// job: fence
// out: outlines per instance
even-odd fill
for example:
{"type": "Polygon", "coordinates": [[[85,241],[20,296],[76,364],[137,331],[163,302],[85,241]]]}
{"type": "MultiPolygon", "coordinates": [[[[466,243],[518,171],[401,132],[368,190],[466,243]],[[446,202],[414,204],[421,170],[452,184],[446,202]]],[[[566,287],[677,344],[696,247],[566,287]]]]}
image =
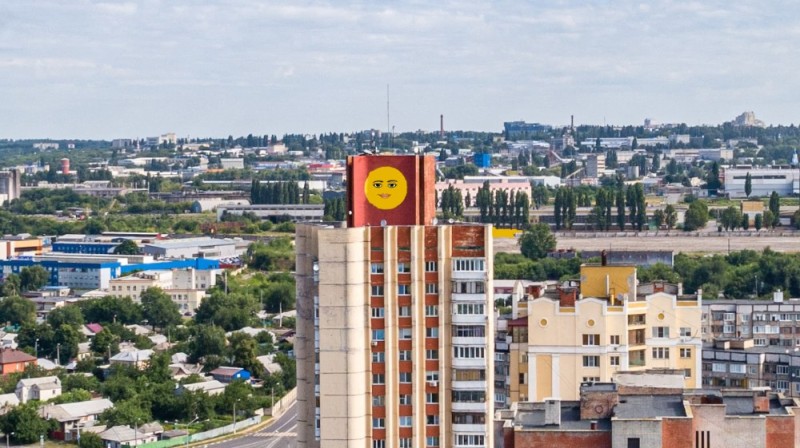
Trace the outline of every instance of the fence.
{"type": "Polygon", "coordinates": [[[267,409],[267,415],[274,417],[280,417],[296,399],[298,389],[294,388],[285,395],[269,409],[267,409]]]}
{"type": "Polygon", "coordinates": [[[234,433],[234,427],[236,431],[255,425],[261,422],[261,416],[254,417],[239,421],[235,425],[231,424],[211,430],[171,439],[148,443],[139,445],[140,448],[166,448],[185,445],[205,440],[216,438],[225,435],[234,433]]]}

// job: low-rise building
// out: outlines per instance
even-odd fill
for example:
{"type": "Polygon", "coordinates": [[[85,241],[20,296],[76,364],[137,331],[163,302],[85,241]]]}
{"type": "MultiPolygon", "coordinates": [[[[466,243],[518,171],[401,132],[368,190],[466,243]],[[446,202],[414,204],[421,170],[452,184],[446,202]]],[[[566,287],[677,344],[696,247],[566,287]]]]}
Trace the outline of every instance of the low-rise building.
{"type": "Polygon", "coordinates": [[[230,215],[239,216],[246,213],[254,215],[262,219],[270,219],[287,218],[293,221],[321,221],[324,215],[324,204],[265,204],[237,205],[225,204],[216,207],[217,217],[217,221],[221,220],[224,215],[230,215]]]}
{"type": "Polygon", "coordinates": [[[24,371],[27,366],[32,365],[36,365],[36,358],[20,350],[12,348],[7,348],[0,350],[0,373],[4,376],[13,373],[24,371]]]}
{"type": "Polygon", "coordinates": [[[92,426],[97,422],[99,417],[104,411],[113,407],[113,403],[107,399],[94,400],[56,405],[46,405],[41,408],[39,412],[42,417],[46,419],[54,419],[58,424],[58,428],[54,433],[55,438],[69,442],[77,439],[79,429],[88,426],[92,426]]]}
{"type": "Polygon", "coordinates": [[[62,388],[60,379],[55,376],[48,376],[46,377],[22,379],[17,383],[15,393],[19,400],[23,403],[32,400],[47,401],[62,394],[62,388]]]}
{"type": "Polygon", "coordinates": [[[98,434],[106,448],[124,448],[142,445],[148,443],[154,442],[158,440],[158,433],[149,432],[141,428],[132,428],[126,425],[121,425],[109,428],[98,434]]]}
{"type": "Polygon", "coordinates": [[[140,303],[142,293],[150,288],[157,287],[162,289],[178,306],[182,314],[194,314],[206,295],[206,290],[212,288],[216,285],[216,276],[220,271],[216,269],[203,270],[190,268],[186,269],[154,270],[139,272],[112,280],[109,289],[110,295],[117,297],[130,297],[135,303],[140,303]]]}
{"type": "Polygon", "coordinates": [[[245,369],[237,367],[228,367],[224,366],[213,370],[210,373],[214,379],[223,383],[230,383],[236,380],[247,381],[249,380],[251,376],[250,372],[245,369]]]}
{"type": "Polygon", "coordinates": [[[146,368],[153,353],[153,350],[146,349],[144,350],[139,350],[123,351],[110,358],[110,365],[121,365],[131,367],[140,370],[146,368]]]}
{"type": "Polygon", "coordinates": [[[226,240],[207,237],[200,237],[196,238],[191,238],[171,240],[166,240],[145,244],[142,249],[144,254],[151,255],[159,259],[167,259],[194,258],[198,257],[205,258],[216,258],[231,257],[237,255],[235,242],[232,240],[226,240]]]}
{"type": "Polygon", "coordinates": [[[196,383],[186,384],[180,386],[176,389],[176,393],[182,393],[183,391],[194,392],[204,392],[210,396],[217,395],[224,393],[227,384],[216,380],[213,380],[196,383]]]}

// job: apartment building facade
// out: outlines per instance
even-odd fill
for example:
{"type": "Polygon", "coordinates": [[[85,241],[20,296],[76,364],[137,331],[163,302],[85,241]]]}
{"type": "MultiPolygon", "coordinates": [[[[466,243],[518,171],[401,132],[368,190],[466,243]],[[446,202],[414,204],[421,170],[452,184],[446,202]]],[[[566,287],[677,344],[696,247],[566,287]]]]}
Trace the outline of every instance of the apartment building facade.
{"type": "Polygon", "coordinates": [[[408,198],[415,204],[403,214],[382,213],[374,198],[366,199],[351,190],[349,225],[301,224],[296,229],[297,333],[295,341],[298,393],[298,447],[343,447],[384,448],[433,447],[493,447],[494,326],[492,294],[493,260],[491,225],[437,225],[433,219],[433,176],[422,176],[422,171],[434,167],[429,157],[367,156],[348,159],[348,186],[372,180],[358,170],[367,169],[371,175],[388,166],[400,167],[408,186],[408,198]]]}
{"type": "Polygon", "coordinates": [[[656,368],[682,370],[685,374],[685,388],[700,388],[702,342],[700,337],[701,301],[700,296],[683,294],[680,285],[661,283],[638,284],[635,266],[585,265],[581,269],[580,283],[562,286],[528,301],[527,325],[512,321],[512,360],[516,358],[516,368],[512,362],[510,393],[513,401],[542,401],[546,399],[577,400],[581,383],[610,381],[614,373],[621,371],[639,371],[656,368]]]}

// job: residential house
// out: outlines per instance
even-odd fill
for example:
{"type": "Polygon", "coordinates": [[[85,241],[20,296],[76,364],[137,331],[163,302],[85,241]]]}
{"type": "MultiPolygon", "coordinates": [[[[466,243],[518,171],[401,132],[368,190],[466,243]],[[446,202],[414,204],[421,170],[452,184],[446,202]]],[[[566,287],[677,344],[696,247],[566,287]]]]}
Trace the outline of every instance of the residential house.
{"type": "Polygon", "coordinates": [[[268,355],[258,356],[257,359],[264,367],[266,373],[270,376],[282,372],[282,367],[275,360],[275,354],[270,354],[268,355]]]}
{"type": "Polygon", "coordinates": [[[11,348],[8,348],[0,350],[0,373],[5,376],[11,373],[20,372],[24,371],[28,365],[37,365],[36,358],[20,350],[11,348]]]}
{"type": "Polygon", "coordinates": [[[62,394],[62,388],[60,379],[55,376],[48,376],[46,377],[22,379],[17,383],[15,393],[22,404],[31,400],[47,401],[62,394]]]}
{"type": "Polygon", "coordinates": [[[129,351],[123,351],[110,358],[110,365],[125,365],[140,370],[146,368],[149,363],[150,357],[154,354],[153,350],[145,349],[147,350],[141,350],[136,349],[129,351]]]}
{"type": "Polygon", "coordinates": [[[42,417],[46,419],[54,419],[58,424],[58,428],[54,433],[55,438],[69,442],[77,439],[77,433],[80,427],[93,426],[100,416],[104,411],[113,407],[113,403],[107,399],[99,399],[80,402],[55,405],[46,405],[41,408],[39,412],[42,417]]]}
{"type": "Polygon", "coordinates": [[[140,429],[136,429],[126,426],[116,426],[109,428],[98,434],[106,448],[118,448],[138,446],[144,444],[157,441],[159,437],[155,434],[149,434],[140,429]]]}
{"type": "Polygon", "coordinates": [[[214,379],[224,383],[229,383],[236,380],[248,381],[251,376],[250,372],[245,369],[237,367],[227,367],[223,366],[213,370],[210,373],[214,379]]]}
{"type": "Polygon", "coordinates": [[[211,396],[222,394],[227,386],[228,385],[216,380],[202,382],[182,385],[175,390],[177,394],[183,393],[184,391],[193,392],[204,392],[211,396]]]}
{"type": "Polygon", "coordinates": [[[14,393],[10,393],[8,394],[0,394],[0,415],[2,415],[12,408],[18,405],[20,402],[16,394],[14,393]]]}

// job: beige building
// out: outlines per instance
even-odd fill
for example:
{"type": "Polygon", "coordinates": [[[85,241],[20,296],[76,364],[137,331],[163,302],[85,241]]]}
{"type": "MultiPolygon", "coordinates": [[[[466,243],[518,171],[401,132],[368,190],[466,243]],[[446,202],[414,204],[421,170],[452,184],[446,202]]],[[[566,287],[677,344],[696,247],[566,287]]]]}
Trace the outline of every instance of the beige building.
{"type": "Polygon", "coordinates": [[[129,297],[135,302],[140,303],[141,294],[149,288],[159,287],[179,306],[180,312],[194,314],[206,295],[206,290],[215,286],[218,270],[199,270],[191,268],[187,269],[177,269],[158,271],[145,271],[114,279],[109,282],[109,294],[116,297],[129,297]]]}
{"type": "Polygon", "coordinates": [[[494,401],[494,325],[492,296],[493,260],[491,226],[480,225],[355,227],[347,228],[310,224],[297,226],[297,334],[296,341],[298,389],[298,446],[334,448],[494,447],[493,425],[494,401]]]}
{"type": "Polygon", "coordinates": [[[581,268],[581,281],[538,292],[526,299],[527,315],[509,322],[509,329],[512,335],[509,392],[511,401],[542,401],[546,399],[578,400],[581,382],[608,382],[616,372],[652,369],[679,369],[685,372],[684,388],[700,388],[702,347],[701,334],[701,299],[695,295],[683,295],[680,285],[661,283],[638,284],[635,266],[585,265],[581,268]]]}

